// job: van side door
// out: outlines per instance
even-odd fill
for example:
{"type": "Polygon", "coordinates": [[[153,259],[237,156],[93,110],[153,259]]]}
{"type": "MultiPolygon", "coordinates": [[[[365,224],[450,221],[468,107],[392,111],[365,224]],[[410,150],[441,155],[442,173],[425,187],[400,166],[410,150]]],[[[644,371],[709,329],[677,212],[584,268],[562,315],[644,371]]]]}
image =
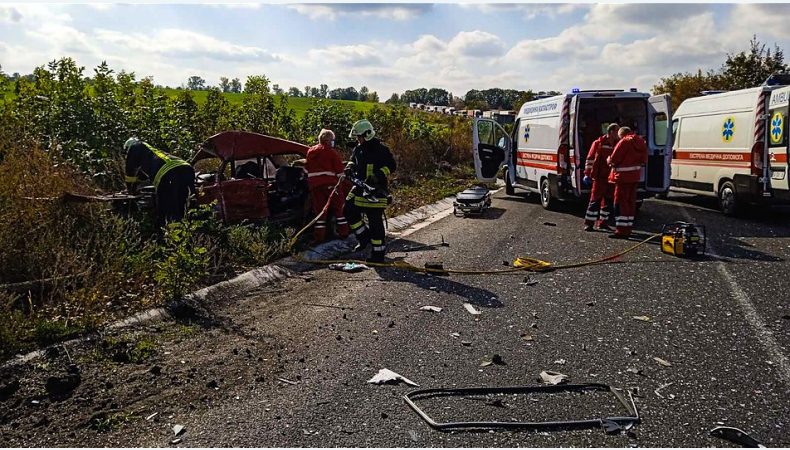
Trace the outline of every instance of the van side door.
{"type": "Polygon", "coordinates": [[[512,156],[512,140],[506,131],[494,120],[486,118],[474,118],[473,123],[473,154],[477,180],[484,182],[495,182],[499,172],[505,164],[508,168],[508,172],[511,182],[514,182],[515,169],[512,156]]]}
{"type": "Polygon", "coordinates": [[[666,192],[670,184],[672,152],[671,152],[673,136],[672,130],[671,99],[670,94],[663,94],[648,98],[648,161],[645,171],[645,189],[650,192],[666,192]]]}

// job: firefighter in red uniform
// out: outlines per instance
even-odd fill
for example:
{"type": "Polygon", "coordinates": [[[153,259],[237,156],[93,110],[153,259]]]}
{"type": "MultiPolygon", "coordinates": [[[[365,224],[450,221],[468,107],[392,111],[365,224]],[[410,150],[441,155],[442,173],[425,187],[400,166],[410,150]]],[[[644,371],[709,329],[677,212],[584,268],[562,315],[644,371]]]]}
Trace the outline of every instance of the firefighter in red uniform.
{"type": "Polygon", "coordinates": [[[616,226],[616,231],[608,237],[622,239],[630,237],[636,212],[637,190],[642,168],[647,163],[648,155],[647,146],[645,140],[636,134],[628,127],[620,127],[619,132],[620,139],[608,160],[611,167],[609,181],[615,184],[614,199],[614,210],[616,226]]]}
{"type": "Polygon", "coordinates": [[[306,159],[305,168],[308,173],[308,183],[311,195],[313,212],[319,216],[314,226],[314,243],[318,244],[326,240],[327,230],[327,219],[330,212],[334,215],[336,222],[336,233],[339,238],[344,239],[349,235],[350,230],[344,214],[345,198],[344,191],[339,186],[337,191],[333,191],[344,171],[344,167],[340,155],[333,149],[335,136],[331,130],[322,129],[319,135],[319,143],[308,150],[306,159]],[[320,213],[332,196],[330,206],[324,214],[320,213]]]}
{"type": "Polygon", "coordinates": [[[619,125],[614,122],[607,127],[607,134],[600,137],[593,142],[587,156],[584,173],[584,183],[588,185],[592,183],[590,201],[585,216],[585,231],[592,231],[594,225],[601,230],[610,230],[607,222],[612,211],[613,203],[614,186],[609,182],[610,168],[607,161],[619,139],[618,133],[619,125]]]}

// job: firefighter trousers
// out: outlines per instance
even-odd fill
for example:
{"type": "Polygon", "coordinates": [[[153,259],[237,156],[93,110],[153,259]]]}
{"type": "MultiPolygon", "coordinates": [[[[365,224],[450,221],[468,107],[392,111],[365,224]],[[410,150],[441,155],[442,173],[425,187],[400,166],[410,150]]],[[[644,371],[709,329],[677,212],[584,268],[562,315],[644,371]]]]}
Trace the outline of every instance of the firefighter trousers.
{"type": "Polygon", "coordinates": [[[614,202],[613,198],[615,187],[613,184],[609,183],[607,179],[603,178],[593,180],[590,199],[585,215],[585,225],[593,226],[593,224],[599,227],[607,222],[612,211],[614,202]]]}
{"type": "Polygon", "coordinates": [[[614,191],[614,210],[616,230],[614,234],[625,236],[629,236],[633,227],[636,211],[637,193],[638,183],[616,183],[614,191]]]}
{"type": "Polygon", "coordinates": [[[189,196],[195,193],[195,175],[194,170],[191,166],[185,165],[172,168],[163,175],[156,189],[156,200],[157,220],[158,226],[163,226],[168,222],[177,221],[183,219],[188,205],[189,196]]]}
{"type": "Polygon", "coordinates": [[[384,259],[385,248],[384,208],[365,208],[354,205],[353,199],[346,202],[345,209],[345,215],[349,222],[351,228],[360,244],[360,248],[365,248],[368,244],[372,245],[371,259],[380,261],[384,259]],[[363,218],[363,214],[367,220],[367,225],[363,218]]]}
{"type": "Polygon", "coordinates": [[[334,192],[333,196],[334,186],[319,186],[311,189],[312,208],[314,213],[318,216],[314,226],[314,240],[318,243],[325,241],[327,236],[327,220],[330,214],[334,216],[336,221],[336,235],[341,239],[347,238],[349,234],[349,228],[348,223],[344,214],[345,200],[340,192],[334,192]],[[326,212],[322,215],[320,214],[332,195],[330,205],[326,212]]]}

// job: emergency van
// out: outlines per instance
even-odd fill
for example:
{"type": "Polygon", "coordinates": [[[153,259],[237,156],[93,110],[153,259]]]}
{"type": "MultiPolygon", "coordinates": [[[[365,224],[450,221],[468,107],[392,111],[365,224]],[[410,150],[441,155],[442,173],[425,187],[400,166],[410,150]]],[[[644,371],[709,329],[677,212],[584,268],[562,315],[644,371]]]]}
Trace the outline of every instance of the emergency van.
{"type": "Polygon", "coordinates": [[[737,213],[748,203],[787,203],[790,199],[788,188],[788,152],[787,123],[789,87],[763,86],[687,99],[678,108],[673,117],[674,138],[671,183],[671,191],[717,197],[721,211],[729,215],[737,213]]]}
{"type": "Polygon", "coordinates": [[[594,140],[606,133],[606,128],[612,123],[630,127],[648,143],[648,163],[642,171],[639,192],[640,198],[668,191],[670,172],[670,138],[671,111],[669,95],[651,96],[646,93],[619,90],[581,91],[575,89],[570,93],[524,103],[519,111],[510,135],[493,119],[476,119],[473,124],[473,150],[477,179],[486,182],[494,182],[504,165],[506,192],[512,196],[517,189],[538,193],[543,208],[550,209],[561,199],[577,199],[589,194],[589,187],[582,185],[586,157],[594,140]]]}

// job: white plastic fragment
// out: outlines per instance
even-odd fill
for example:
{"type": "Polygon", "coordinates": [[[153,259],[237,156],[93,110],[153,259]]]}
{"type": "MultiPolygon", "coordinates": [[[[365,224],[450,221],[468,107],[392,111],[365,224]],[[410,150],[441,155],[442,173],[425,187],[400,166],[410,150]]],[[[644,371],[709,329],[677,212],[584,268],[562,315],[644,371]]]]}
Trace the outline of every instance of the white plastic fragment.
{"type": "Polygon", "coordinates": [[[542,371],[540,374],[541,379],[548,384],[557,385],[567,381],[568,376],[560,373],[552,371],[542,371]]]}
{"type": "Polygon", "coordinates": [[[417,387],[420,385],[388,369],[384,368],[385,369],[380,369],[378,373],[367,382],[367,383],[381,385],[379,384],[403,382],[409,385],[417,387]]]}
{"type": "Polygon", "coordinates": [[[464,307],[470,314],[475,315],[479,315],[482,313],[474,307],[474,306],[469,303],[464,303],[463,305],[464,307]]]}
{"type": "Polygon", "coordinates": [[[429,305],[425,305],[420,308],[420,310],[424,311],[435,312],[441,312],[443,308],[429,305]]]}

